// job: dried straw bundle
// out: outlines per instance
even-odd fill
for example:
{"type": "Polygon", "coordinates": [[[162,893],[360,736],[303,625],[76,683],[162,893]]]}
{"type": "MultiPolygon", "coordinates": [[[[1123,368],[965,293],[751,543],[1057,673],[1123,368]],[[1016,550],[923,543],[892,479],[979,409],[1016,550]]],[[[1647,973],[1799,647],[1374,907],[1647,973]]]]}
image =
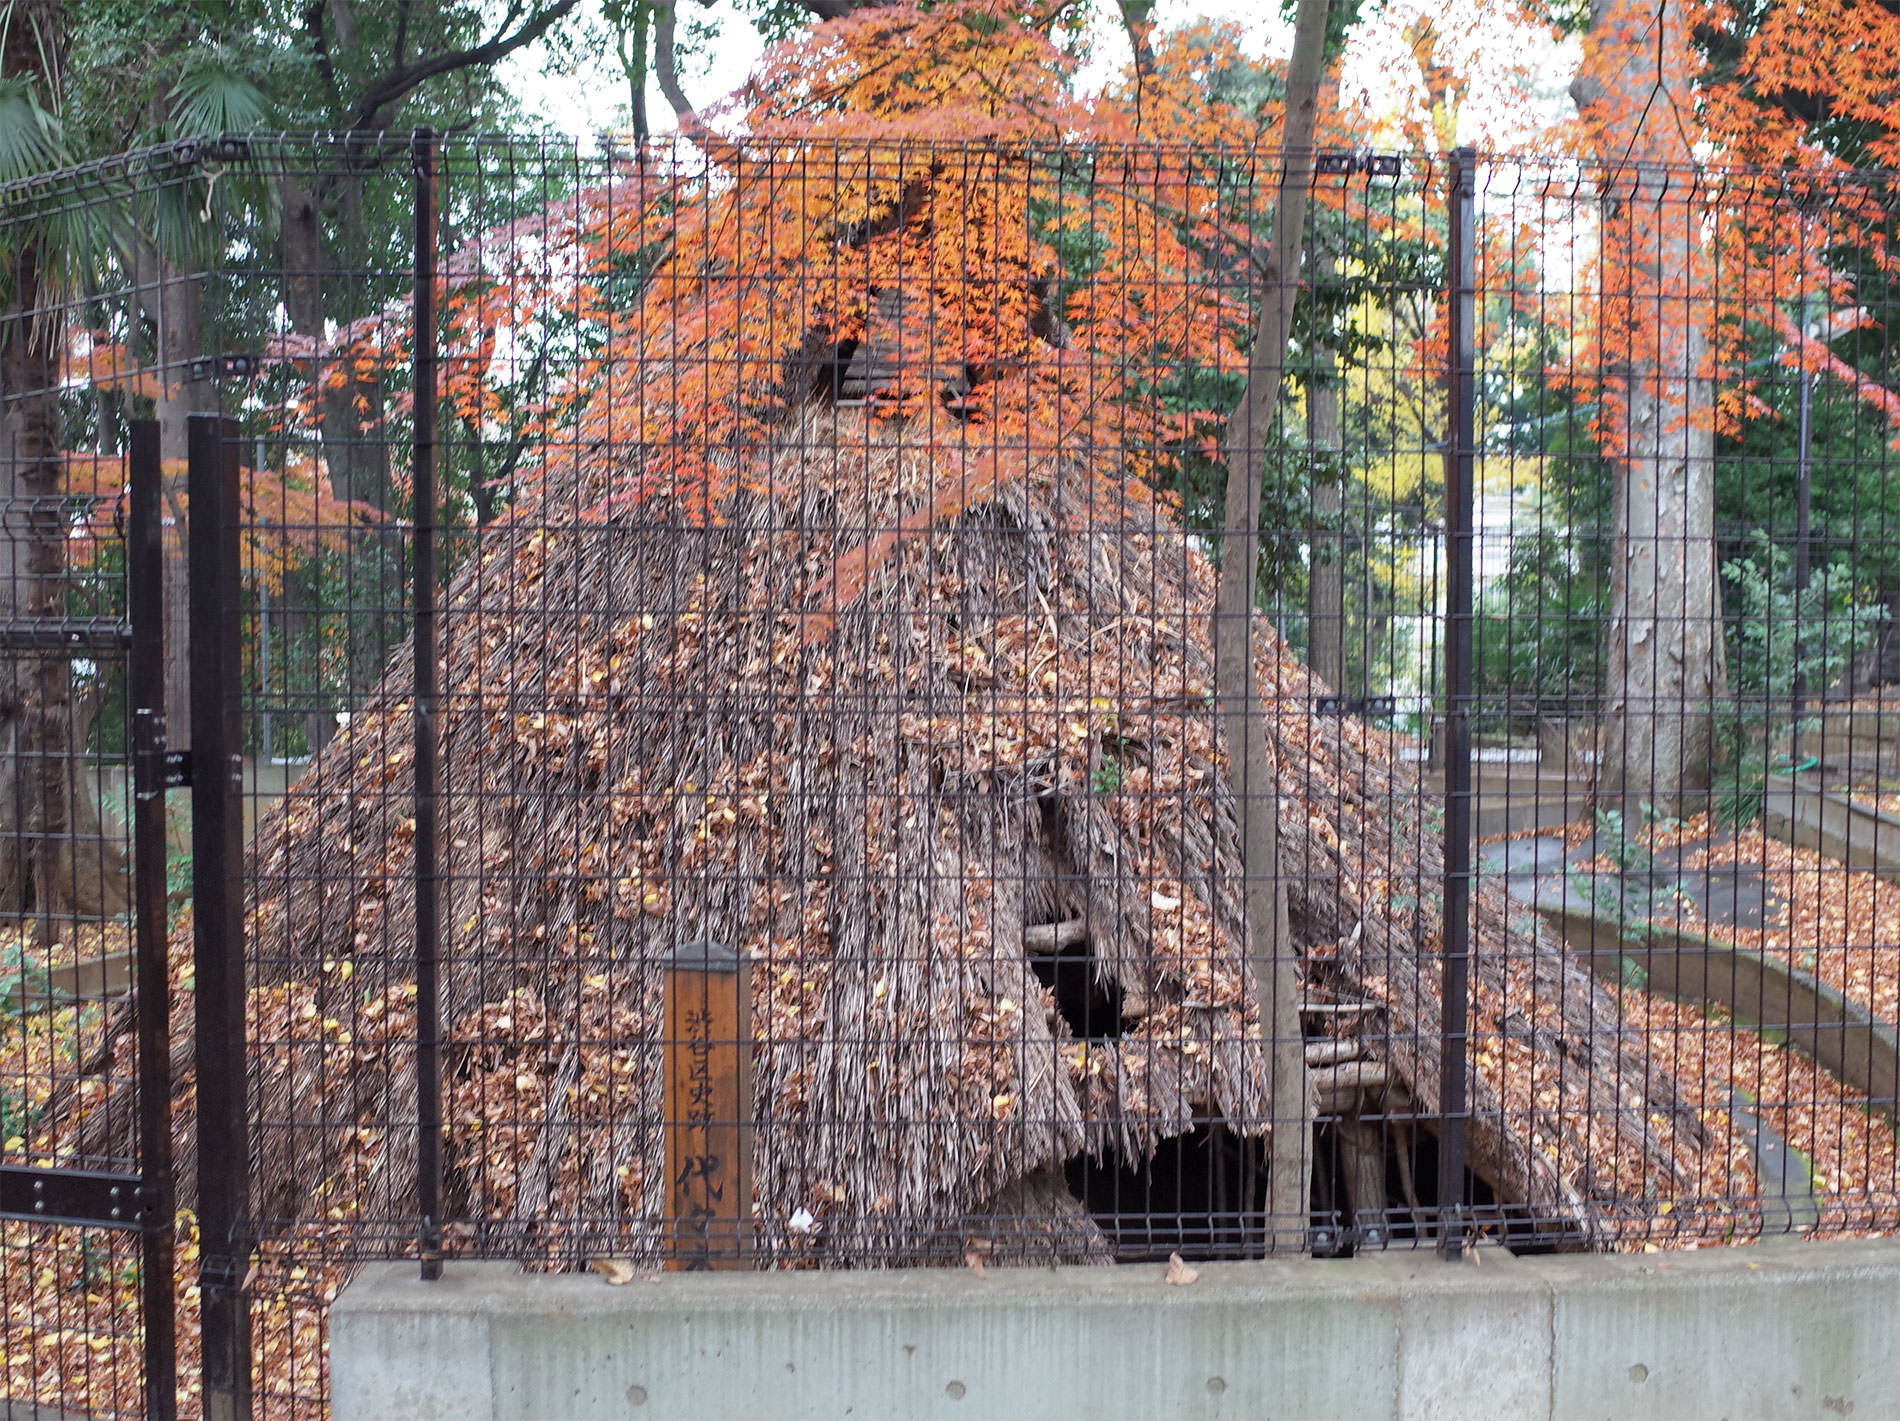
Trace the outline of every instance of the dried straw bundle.
{"type": "MultiPolygon", "coordinates": [[[[707,937],[740,944],[753,967],[760,1253],[779,1262],[906,1262],[958,1256],[973,1229],[994,1235],[995,1258],[1106,1260],[1109,1245],[1061,1181],[1065,1159],[1112,1149],[1133,1160],[1211,1116],[1244,1137],[1269,1133],[1264,1054],[1243,948],[1234,810],[1210,691],[1212,576],[1194,544],[1143,496],[1108,494],[1101,450],[1027,460],[959,514],[894,540],[848,607],[816,607],[843,555],[938,497],[957,460],[896,421],[816,406],[801,411],[717,521],[653,502],[601,504],[620,471],[604,453],[583,454],[536,516],[491,528],[453,583],[444,620],[445,992],[451,1202],[498,1240],[583,1252],[660,1246],[660,965],[679,941],[707,937]],[[1131,1021],[1118,1039],[1078,1041],[1030,966],[1025,929],[1077,919],[1131,1021]]],[[[260,825],[251,866],[258,1103],[261,1129],[258,1214],[285,1224],[345,1207],[359,1219],[401,1220],[413,1194],[412,934],[409,664],[398,656],[378,697],[260,825]]],[[[1314,686],[1263,622],[1256,643],[1279,782],[1282,865],[1309,993],[1369,1002],[1352,1029],[1403,1090],[1429,1104],[1438,1092],[1438,805],[1384,733],[1309,713],[1314,686]]],[[[1618,1034],[1614,1004],[1540,926],[1488,890],[1478,900],[1474,969],[1478,1055],[1472,1152],[1503,1198],[1530,1202],[1605,1241],[1610,1200],[1682,1192],[1703,1135],[1667,1077],[1618,1034]]]]}

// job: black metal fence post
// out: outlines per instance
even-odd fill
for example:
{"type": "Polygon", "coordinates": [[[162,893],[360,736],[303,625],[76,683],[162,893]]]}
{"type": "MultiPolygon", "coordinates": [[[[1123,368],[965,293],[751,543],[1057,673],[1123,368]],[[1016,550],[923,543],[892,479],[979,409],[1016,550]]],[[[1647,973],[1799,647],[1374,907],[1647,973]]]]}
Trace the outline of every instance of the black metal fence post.
{"type": "Polygon", "coordinates": [[[1472,840],[1470,711],[1473,691],[1474,495],[1475,354],[1474,341],[1475,153],[1462,147],[1451,155],[1448,216],[1449,338],[1448,402],[1450,435],[1445,475],[1447,569],[1445,783],[1439,1195],[1442,1222],[1441,1248],[1447,1258],[1463,1258],[1469,1246],[1465,1183],[1468,1106],[1468,1014],[1472,840]]]}
{"type": "Polygon", "coordinates": [[[438,989],[438,828],[436,592],[436,463],[437,340],[435,298],[435,205],[436,141],[433,129],[421,128],[413,136],[415,211],[413,497],[413,550],[415,773],[415,897],[418,1109],[417,1176],[421,1277],[430,1281],[441,1276],[441,1172],[440,1031],[438,989]]]}
{"type": "Polygon", "coordinates": [[[135,993],[139,1094],[140,1171],[148,1194],[141,1263],[146,1415],[166,1421],[177,1413],[173,1260],[175,1197],[170,1128],[170,1059],[167,931],[166,752],[164,665],[162,478],[159,424],[151,419],[131,422],[127,546],[128,615],[130,631],[128,688],[133,717],[132,740],[135,945],[135,993]]]}
{"type": "Polygon", "coordinates": [[[235,1421],[251,1414],[250,1310],[243,1286],[248,1267],[249,1166],[241,810],[239,460],[237,423],[224,416],[193,414],[188,423],[190,678],[196,1079],[204,1408],[207,1421],[235,1421]]]}

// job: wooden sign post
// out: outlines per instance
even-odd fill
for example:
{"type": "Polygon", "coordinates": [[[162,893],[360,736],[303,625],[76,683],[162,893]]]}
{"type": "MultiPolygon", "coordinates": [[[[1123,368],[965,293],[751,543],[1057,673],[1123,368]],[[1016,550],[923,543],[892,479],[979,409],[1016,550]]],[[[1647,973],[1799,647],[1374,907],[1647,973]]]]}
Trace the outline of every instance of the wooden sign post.
{"type": "Polygon", "coordinates": [[[677,947],[665,975],[664,1096],[670,1237],[669,1268],[679,1271],[751,1267],[751,1070],[750,977],[745,961],[729,946],[700,940],[677,947]]]}

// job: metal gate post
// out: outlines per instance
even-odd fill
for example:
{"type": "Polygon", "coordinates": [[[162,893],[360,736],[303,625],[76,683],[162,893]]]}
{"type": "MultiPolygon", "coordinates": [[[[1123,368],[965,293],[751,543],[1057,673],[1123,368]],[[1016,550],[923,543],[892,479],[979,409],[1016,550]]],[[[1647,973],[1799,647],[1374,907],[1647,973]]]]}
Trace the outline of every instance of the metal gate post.
{"type": "Polygon", "coordinates": [[[437,320],[435,302],[435,206],[436,144],[433,129],[421,128],[413,134],[414,196],[414,270],[413,575],[415,878],[418,1249],[423,1280],[439,1280],[442,1267],[440,1037],[438,962],[439,923],[437,610],[436,505],[437,320]]]}
{"type": "Polygon", "coordinates": [[[174,779],[167,764],[164,700],[164,664],[162,472],[158,421],[131,422],[127,534],[128,688],[132,717],[132,738],[136,1036],[139,1101],[140,1170],[150,1199],[142,1237],[141,1281],[143,1317],[146,1415],[168,1421],[177,1410],[173,1279],[175,1210],[171,1140],[167,892],[166,789],[174,779]]]}
{"type": "Polygon", "coordinates": [[[1467,1073],[1471,854],[1471,738],[1474,518],[1475,357],[1474,340],[1475,153],[1466,146],[1451,154],[1448,219],[1449,455],[1445,465],[1447,572],[1445,780],[1440,1130],[1438,1195],[1441,1214],[1440,1249],[1447,1258],[1463,1259],[1471,1244],[1465,1185],[1469,1082],[1467,1073]]]}
{"type": "Polygon", "coordinates": [[[248,1302],[243,1287],[249,1264],[248,1217],[249,1168],[242,858],[239,598],[240,594],[238,429],[234,419],[194,413],[188,421],[190,671],[196,1070],[204,1408],[207,1421],[237,1421],[251,1414],[251,1343],[248,1302]]]}

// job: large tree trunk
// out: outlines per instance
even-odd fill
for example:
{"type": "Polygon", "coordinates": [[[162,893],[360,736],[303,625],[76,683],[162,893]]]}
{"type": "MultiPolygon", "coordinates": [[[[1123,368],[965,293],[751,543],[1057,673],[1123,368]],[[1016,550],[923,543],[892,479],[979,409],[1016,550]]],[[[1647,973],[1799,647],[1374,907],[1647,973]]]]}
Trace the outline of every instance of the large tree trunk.
{"type": "Polygon", "coordinates": [[[1714,537],[1714,402],[1709,367],[1710,272],[1701,237],[1692,143],[1694,53],[1689,19],[1678,0],[1638,12],[1629,0],[1594,0],[1585,63],[1572,91],[1604,167],[1600,347],[1605,380],[1599,438],[1615,468],[1612,598],[1598,802],[1622,808],[1632,823],[1646,806],[1660,814],[1687,815],[1707,806],[1711,778],[1713,702],[1726,685],[1714,537]]]}
{"type": "MultiPolygon", "coordinates": [[[[8,308],[0,320],[0,621],[17,627],[57,622],[66,618],[66,542],[57,396],[64,325],[48,306],[45,233],[24,221],[16,224],[6,247],[8,308]]],[[[0,915],[56,913],[62,842],[67,832],[73,745],[70,730],[71,668],[66,654],[50,650],[10,654],[0,666],[0,915]]],[[[0,57],[0,75],[26,78],[43,90],[54,88],[62,46],[57,4],[13,5],[0,57]]]]}
{"type": "MultiPolygon", "coordinates": [[[[189,415],[217,410],[216,390],[211,381],[190,379],[191,364],[207,354],[203,347],[201,312],[203,281],[163,258],[158,261],[159,282],[157,295],[159,352],[163,381],[156,412],[160,427],[161,458],[167,463],[165,483],[168,503],[183,507],[189,415]]],[[[188,569],[185,552],[185,521],[173,516],[172,536],[165,539],[166,563],[164,583],[165,697],[168,738],[175,745],[189,745],[191,733],[189,682],[190,636],[188,569]]]]}
{"type": "Polygon", "coordinates": [[[216,410],[216,391],[212,381],[191,379],[192,363],[204,356],[201,317],[204,282],[146,237],[138,237],[129,253],[144,313],[154,332],[153,358],[161,378],[154,412],[160,426],[160,453],[164,463],[165,567],[164,585],[165,703],[168,741],[177,747],[190,744],[188,572],[185,555],[187,434],[189,414],[216,410]]]}
{"type": "MultiPolygon", "coordinates": [[[[1331,347],[1317,346],[1307,392],[1308,440],[1312,468],[1311,505],[1313,527],[1308,575],[1308,665],[1317,680],[1334,693],[1345,693],[1344,538],[1340,522],[1343,512],[1339,391],[1336,380],[1336,358],[1331,347]]],[[[1336,268],[1330,252],[1315,252],[1315,282],[1324,283],[1335,277],[1336,268]]]]}
{"type": "MultiPolygon", "coordinates": [[[[54,624],[66,617],[65,530],[62,515],[62,465],[58,450],[59,322],[34,319],[42,298],[41,250],[30,234],[14,259],[14,305],[0,334],[0,394],[4,399],[4,445],[0,455],[0,619],[16,627],[54,624]]],[[[8,916],[54,912],[61,840],[67,829],[70,759],[70,664],[64,653],[39,649],[9,656],[0,680],[0,843],[0,907],[8,916]]]]}
{"type": "Polygon", "coordinates": [[[1309,1217],[1313,1105],[1305,1063],[1300,1012],[1300,975],[1279,868],[1277,765],[1265,740],[1253,646],[1263,456],[1281,398],[1308,204],[1328,0],[1300,0],[1288,76],[1282,181],[1275,208],[1271,256],[1261,275],[1261,311],[1242,395],[1223,444],[1227,475],[1225,521],[1214,625],[1216,683],[1241,835],[1249,956],[1268,1053],[1273,1130],[1268,1176],[1269,1249],[1302,1251],[1309,1217]]]}
{"type": "MultiPolygon", "coordinates": [[[[374,687],[394,646],[397,624],[391,613],[401,601],[401,540],[384,529],[353,538],[347,553],[346,600],[342,609],[320,607],[320,582],[314,566],[291,594],[291,613],[314,651],[309,670],[309,691],[317,702],[305,716],[305,729],[312,754],[321,749],[336,731],[333,710],[324,701],[320,667],[323,616],[341,611],[346,673],[345,700],[353,705],[374,687]]],[[[318,405],[320,442],[335,497],[387,516],[392,510],[392,486],[385,424],[386,396],[381,380],[358,373],[347,352],[336,352],[346,377],[332,388],[321,365],[313,372],[322,384],[318,405]]],[[[334,269],[323,234],[327,220],[342,237],[344,250],[364,251],[361,182],[346,175],[321,194],[288,177],[281,184],[282,235],[287,314],[293,332],[322,341],[326,320],[324,273],[334,269]]],[[[347,300],[340,317],[358,314],[347,300]]]]}
{"type": "MultiPolygon", "coordinates": [[[[322,681],[320,630],[314,610],[320,594],[320,572],[314,564],[293,571],[287,579],[284,609],[284,682],[287,699],[302,705],[301,717],[307,752],[313,757],[322,751],[336,732],[336,719],[327,702],[322,681]]],[[[280,223],[286,311],[291,331],[320,342],[324,335],[322,214],[320,199],[293,174],[279,179],[280,223]]],[[[313,364],[311,379],[321,379],[321,367],[313,364]]]]}

